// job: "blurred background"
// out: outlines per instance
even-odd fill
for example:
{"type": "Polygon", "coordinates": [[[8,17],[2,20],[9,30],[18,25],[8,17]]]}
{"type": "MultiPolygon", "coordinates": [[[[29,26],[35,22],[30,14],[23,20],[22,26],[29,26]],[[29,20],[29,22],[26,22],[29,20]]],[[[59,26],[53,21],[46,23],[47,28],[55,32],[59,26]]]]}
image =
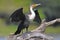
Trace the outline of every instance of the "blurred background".
{"type": "MultiPolygon", "coordinates": [[[[29,12],[29,8],[31,4],[36,3],[41,3],[42,4],[41,8],[40,6],[38,10],[41,20],[45,18],[47,22],[48,22],[57,18],[60,18],[60,0],[0,0],[0,36],[6,36],[10,34],[10,33],[14,33],[16,31],[18,24],[14,24],[10,22],[9,21],[8,19],[11,14],[16,10],[22,7],[23,7],[23,11],[24,13],[28,13],[29,12]]],[[[60,23],[57,23],[56,21],[56,23],[52,25],[47,27],[46,32],[47,33],[49,33],[60,34],[60,23]]],[[[33,30],[33,29],[37,28],[37,25],[30,25],[30,26],[29,30],[33,30]]]]}

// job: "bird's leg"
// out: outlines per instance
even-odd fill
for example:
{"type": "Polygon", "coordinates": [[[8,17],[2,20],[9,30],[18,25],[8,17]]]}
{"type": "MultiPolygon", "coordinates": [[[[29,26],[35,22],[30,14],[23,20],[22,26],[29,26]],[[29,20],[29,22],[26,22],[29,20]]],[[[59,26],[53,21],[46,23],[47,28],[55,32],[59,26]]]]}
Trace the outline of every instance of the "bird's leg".
{"type": "Polygon", "coordinates": [[[22,33],[23,35],[23,31],[22,29],[22,33]]]}
{"type": "Polygon", "coordinates": [[[28,32],[28,27],[26,27],[26,32],[28,32]]]}
{"type": "Polygon", "coordinates": [[[19,25],[15,33],[13,34],[15,35],[20,34],[20,33],[22,29],[23,28],[19,26],[21,25],[19,25]]]}
{"type": "Polygon", "coordinates": [[[14,34],[15,35],[19,34],[21,32],[20,28],[19,30],[18,28],[14,34]]]}

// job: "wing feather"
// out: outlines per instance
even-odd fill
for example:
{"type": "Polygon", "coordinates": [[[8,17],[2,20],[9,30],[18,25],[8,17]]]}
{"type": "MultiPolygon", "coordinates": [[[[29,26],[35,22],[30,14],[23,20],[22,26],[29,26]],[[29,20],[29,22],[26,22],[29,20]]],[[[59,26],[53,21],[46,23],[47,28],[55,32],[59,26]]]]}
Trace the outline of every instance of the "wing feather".
{"type": "Polygon", "coordinates": [[[12,22],[18,22],[25,19],[25,15],[23,13],[23,8],[21,8],[12,13],[10,17],[12,22]]]}
{"type": "Polygon", "coordinates": [[[36,15],[34,21],[39,24],[41,23],[41,19],[39,15],[38,10],[36,10],[34,11],[36,15]]]}

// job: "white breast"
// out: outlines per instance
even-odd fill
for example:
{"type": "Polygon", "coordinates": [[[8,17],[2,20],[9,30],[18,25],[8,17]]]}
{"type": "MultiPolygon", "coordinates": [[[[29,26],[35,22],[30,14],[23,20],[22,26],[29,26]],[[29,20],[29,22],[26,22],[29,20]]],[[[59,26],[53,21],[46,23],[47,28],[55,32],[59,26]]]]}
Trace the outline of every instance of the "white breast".
{"type": "Polygon", "coordinates": [[[29,15],[27,16],[29,16],[29,20],[32,20],[32,22],[35,17],[35,11],[34,13],[33,9],[31,5],[30,10],[31,14],[29,15]]]}
{"type": "Polygon", "coordinates": [[[27,15],[29,16],[29,20],[33,21],[35,17],[35,14],[30,14],[32,15],[27,15]]]}

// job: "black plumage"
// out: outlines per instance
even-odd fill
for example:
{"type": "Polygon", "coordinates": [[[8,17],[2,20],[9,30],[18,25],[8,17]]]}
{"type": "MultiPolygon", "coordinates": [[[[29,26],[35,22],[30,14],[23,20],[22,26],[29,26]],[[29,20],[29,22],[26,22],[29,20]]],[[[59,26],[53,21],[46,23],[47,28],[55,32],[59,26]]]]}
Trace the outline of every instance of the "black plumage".
{"type": "MultiPolygon", "coordinates": [[[[28,29],[30,22],[29,17],[31,17],[27,15],[32,15],[30,13],[26,15],[27,14],[23,14],[23,8],[21,8],[12,13],[12,15],[10,17],[10,21],[13,22],[20,22],[16,31],[14,34],[15,35],[19,34],[25,27],[27,32],[28,30],[28,29]]],[[[38,11],[39,10],[35,10],[33,14],[34,15],[35,13],[35,17],[36,18],[32,19],[38,23],[42,22],[41,21],[38,11]]],[[[35,6],[37,5],[33,5],[33,7],[35,6]]],[[[38,3],[38,5],[39,5],[39,4],[38,3]]]]}
{"type": "Polygon", "coordinates": [[[11,17],[10,15],[10,19],[13,23],[14,22],[24,21],[25,17],[25,15],[23,13],[23,8],[21,8],[12,13],[11,17]]]}
{"type": "Polygon", "coordinates": [[[38,23],[39,25],[41,22],[41,20],[38,10],[36,10],[34,11],[36,15],[34,21],[38,23]]]}

